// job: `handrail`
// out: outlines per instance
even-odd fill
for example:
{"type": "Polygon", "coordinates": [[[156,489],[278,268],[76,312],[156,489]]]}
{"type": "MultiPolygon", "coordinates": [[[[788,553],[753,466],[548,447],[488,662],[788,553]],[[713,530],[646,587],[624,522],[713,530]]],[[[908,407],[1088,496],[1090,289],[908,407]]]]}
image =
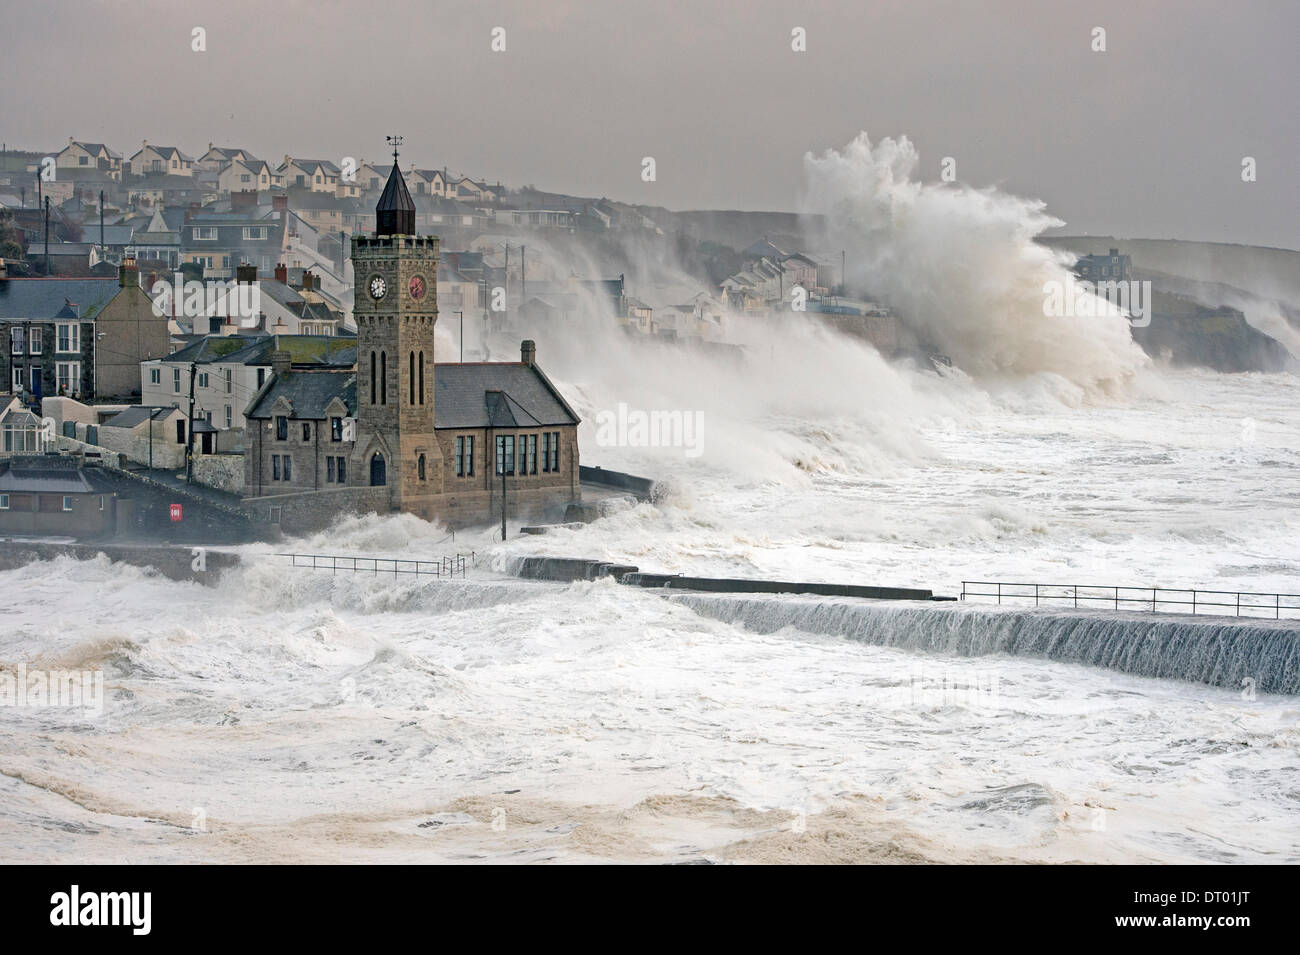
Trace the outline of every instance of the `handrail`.
{"type": "MultiPolygon", "coordinates": [[[[292,567],[308,569],[328,569],[336,575],[340,570],[350,572],[392,573],[395,577],[400,573],[453,578],[457,576],[466,577],[467,555],[459,554],[426,560],[339,555],[297,554],[284,553],[275,556],[290,558],[292,567]]],[[[472,551],[468,556],[468,562],[476,558],[472,551]]]]}
{"type": "Polygon", "coordinates": [[[986,581],[962,581],[962,601],[970,597],[991,597],[1001,604],[1003,600],[1032,599],[1037,607],[1047,600],[1071,600],[1077,609],[1082,602],[1109,603],[1115,609],[1134,609],[1152,612],[1187,612],[1166,609],[1171,607],[1191,607],[1191,613],[1208,612],[1205,608],[1231,608],[1232,616],[1259,616],[1248,611],[1273,612],[1275,619],[1281,619],[1283,610],[1300,612],[1300,594],[1251,592],[1184,588],[1171,588],[1117,585],[1077,584],[1052,584],[1025,582],[986,581]],[[1230,598],[1224,600],[1206,599],[1217,597],[1230,598]]]}

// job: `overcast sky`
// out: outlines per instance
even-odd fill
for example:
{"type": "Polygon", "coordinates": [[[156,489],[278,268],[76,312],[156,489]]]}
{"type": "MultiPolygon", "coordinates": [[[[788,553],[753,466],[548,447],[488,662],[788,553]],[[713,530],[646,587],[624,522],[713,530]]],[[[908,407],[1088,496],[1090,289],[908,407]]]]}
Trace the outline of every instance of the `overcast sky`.
{"type": "Polygon", "coordinates": [[[262,157],[383,158],[385,133],[404,134],[403,165],[447,166],[475,177],[674,208],[793,210],[804,152],[842,146],[862,129],[873,137],[908,135],[920,148],[923,178],[938,179],[942,157],[954,157],[958,180],[1045,200],[1069,231],[1240,242],[1300,249],[1299,4],[1296,0],[1098,0],[1068,3],[1051,0],[772,2],[765,0],[530,0],[526,2],[251,2],[0,0],[5,91],[0,136],[11,148],[56,149],[70,137],[107,143],[128,157],[145,138],[199,155],[210,141],[249,148],[262,157]],[[1242,158],[1256,159],[1258,181],[1242,182],[1242,158]],[[656,158],[657,182],[640,179],[644,156],[656,158]],[[794,27],[806,29],[807,53],[790,49],[794,27]],[[192,28],[206,29],[207,52],[191,50],[192,28]],[[1107,52],[1092,52],[1094,27],[1105,28],[1107,52]],[[493,27],[505,28],[506,52],[491,50],[493,27]]]}

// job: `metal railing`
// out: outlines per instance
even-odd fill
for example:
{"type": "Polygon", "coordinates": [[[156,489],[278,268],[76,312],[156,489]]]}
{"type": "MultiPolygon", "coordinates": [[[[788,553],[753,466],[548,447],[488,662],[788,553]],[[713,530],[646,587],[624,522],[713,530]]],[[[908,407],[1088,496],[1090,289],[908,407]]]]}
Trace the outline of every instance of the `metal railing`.
{"type": "Polygon", "coordinates": [[[1279,620],[1284,616],[1300,616],[1300,595],[1288,594],[1106,585],[1053,584],[987,581],[962,581],[961,600],[976,597],[996,598],[997,603],[1016,600],[1032,600],[1035,606],[1059,606],[1062,600],[1076,608],[1101,606],[1116,610],[1127,609],[1153,612],[1200,613],[1242,616],[1271,616],[1279,620]]]}
{"type": "Polygon", "coordinates": [[[408,574],[452,578],[458,576],[465,577],[467,564],[475,559],[472,551],[469,555],[460,554],[429,560],[413,560],[343,555],[281,554],[276,556],[292,559],[291,567],[310,569],[327,569],[336,575],[339,571],[380,574],[408,574]]]}

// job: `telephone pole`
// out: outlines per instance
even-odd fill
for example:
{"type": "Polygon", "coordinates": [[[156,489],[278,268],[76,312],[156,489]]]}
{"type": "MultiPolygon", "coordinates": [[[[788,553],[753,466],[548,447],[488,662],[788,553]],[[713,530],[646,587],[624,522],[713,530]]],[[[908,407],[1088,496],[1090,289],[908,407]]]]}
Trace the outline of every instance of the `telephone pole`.
{"type": "Polygon", "coordinates": [[[196,362],[191,362],[190,369],[189,410],[186,435],[186,484],[192,483],[193,433],[194,406],[195,400],[195,384],[196,362]]]}

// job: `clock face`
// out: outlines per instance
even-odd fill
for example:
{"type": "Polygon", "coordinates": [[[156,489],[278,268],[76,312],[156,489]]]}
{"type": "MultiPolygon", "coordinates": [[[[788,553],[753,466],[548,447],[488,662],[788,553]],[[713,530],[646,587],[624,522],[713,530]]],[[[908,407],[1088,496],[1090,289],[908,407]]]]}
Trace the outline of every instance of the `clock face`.
{"type": "Polygon", "coordinates": [[[418,301],[424,297],[426,290],[425,280],[422,276],[416,275],[411,278],[409,284],[409,293],[412,299],[418,301]]]}
{"type": "Polygon", "coordinates": [[[385,296],[387,289],[385,280],[379,276],[374,276],[369,283],[369,293],[373,299],[380,300],[385,296]]]}

